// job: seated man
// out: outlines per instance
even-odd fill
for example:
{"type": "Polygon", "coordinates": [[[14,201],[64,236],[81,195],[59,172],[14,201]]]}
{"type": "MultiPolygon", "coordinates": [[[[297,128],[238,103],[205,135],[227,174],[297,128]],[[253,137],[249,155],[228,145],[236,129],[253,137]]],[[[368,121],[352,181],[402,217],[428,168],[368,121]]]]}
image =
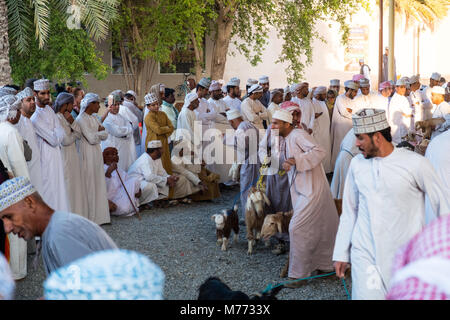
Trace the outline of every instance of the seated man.
{"type": "MultiPolygon", "coordinates": [[[[141,196],[140,183],[139,178],[131,177],[123,170],[118,167],[119,157],[117,148],[109,147],[103,151],[104,166],[107,190],[107,195],[110,206],[110,211],[112,215],[121,216],[131,216],[135,214],[139,205],[143,206],[145,204],[138,201],[141,196]]],[[[152,201],[147,199],[147,203],[152,201]]]]}
{"type": "Polygon", "coordinates": [[[188,147],[186,143],[179,143],[174,146],[174,151],[171,158],[173,171],[187,178],[190,185],[191,199],[196,201],[209,200],[220,197],[219,184],[220,176],[207,170],[204,162],[201,164],[194,164],[192,157],[183,157],[183,150],[186,150],[188,147]]]}
{"type": "Polygon", "coordinates": [[[141,155],[130,167],[128,171],[130,176],[139,178],[141,182],[141,189],[143,190],[150,183],[156,185],[157,189],[157,195],[156,199],[162,201],[155,201],[155,206],[161,206],[174,205],[178,203],[175,199],[183,198],[190,194],[189,181],[183,176],[169,175],[163,168],[161,159],[163,152],[162,144],[160,140],[153,140],[148,143],[146,152],[141,155]],[[173,193],[172,200],[168,202],[169,194],[169,188],[174,188],[173,193]]]}
{"type": "Polygon", "coordinates": [[[97,251],[112,249],[117,249],[116,245],[103,229],[98,225],[79,215],[61,211],[56,211],[48,206],[42,199],[40,195],[25,177],[16,177],[0,185],[0,217],[3,221],[6,234],[12,232],[25,240],[30,240],[37,236],[41,237],[43,263],[47,275],[53,271],[75,260],[97,251]]]}

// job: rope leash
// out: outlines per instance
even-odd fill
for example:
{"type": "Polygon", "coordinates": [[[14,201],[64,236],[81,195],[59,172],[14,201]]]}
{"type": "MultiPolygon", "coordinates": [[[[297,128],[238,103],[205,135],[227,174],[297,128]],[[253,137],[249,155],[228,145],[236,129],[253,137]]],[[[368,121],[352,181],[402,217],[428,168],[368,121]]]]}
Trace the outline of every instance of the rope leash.
{"type": "MultiPolygon", "coordinates": [[[[263,294],[268,292],[275,288],[282,286],[286,284],[293,283],[301,281],[314,279],[328,276],[336,274],[335,272],[331,272],[331,273],[324,274],[322,275],[312,276],[304,278],[287,281],[280,283],[279,283],[275,285],[269,284],[263,292],[262,291],[263,294]]],[[[347,296],[348,300],[352,300],[349,292],[347,288],[345,278],[342,278],[343,285],[347,296]]]]}

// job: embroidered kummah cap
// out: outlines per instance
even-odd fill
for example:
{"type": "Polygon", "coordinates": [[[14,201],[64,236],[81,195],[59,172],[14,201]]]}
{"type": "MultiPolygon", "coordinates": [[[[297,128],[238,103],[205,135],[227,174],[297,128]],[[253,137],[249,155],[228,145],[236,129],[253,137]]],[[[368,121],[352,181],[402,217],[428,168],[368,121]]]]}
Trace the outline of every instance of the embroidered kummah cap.
{"type": "Polygon", "coordinates": [[[220,83],[214,80],[213,80],[210,85],[209,87],[209,91],[212,92],[212,91],[221,90],[222,87],[220,83]]]}
{"type": "Polygon", "coordinates": [[[211,80],[205,77],[201,78],[198,84],[199,85],[205,88],[209,88],[209,87],[211,84],[211,80]]]}
{"type": "Polygon", "coordinates": [[[1,96],[10,95],[14,95],[18,92],[14,88],[6,86],[4,86],[0,88],[0,98],[1,96]]]}
{"type": "Polygon", "coordinates": [[[15,177],[6,181],[0,185],[0,212],[9,207],[19,202],[28,196],[36,192],[36,190],[31,184],[29,179],[25,177],[15,177]]]}
{"type": "Polygon", "coordinates": [[[162,144],[160,140],[152,140],[151,142],[150,140],[147,146],[147,148],[162,148],[162,144]]]}
{"type": "Polygon", "coordinates": [[[324,86],[320,86],[316,88],[313,93],[314,95],[319,94],[326,94],[327,90],[328,89],[324,86]]]}
{"type": "Polygon", "coordinates": [[[393,262],[393,271],[390,283],[390,288],[386,298],[390,300],[450,300],[450,277],[449,273],[450,265],[450,216],[447,215],[433,221],[424,229],[398,250],[393,262]]]}
{"type": "Polygon", "coordinates": [[[67,265],[52,272],[44,283],[44,297],[48,300],[162,300],[165,276],[162,270],[147,257],[139,253],[132,251],[116,249],[96,252],[74,261],[67,265]]]}
{"type": "Polygon", "coordinates": [[[99,97],[97,94],[93,93],[87,93],[81,101],[80,104],[80,114],[85,111],[89,104],[95,102],[99,102],[99,97]]]}
{"type": "Polygon", "coordinates": [[[360,80],[359,83],[360,87],[364,88],[366,87],[370,87],[370,83],[368,79],[364,78],[360,80]]]}
{"type": "Polygon", "coordinates": [[[258,84],[254,84],[256,85],[253,85],[248,89],[248,93],[249,95],[254,93],[263,92],[263,87],[258,84]]]}
{"type": "Polygon", "coordinates": [[[338,79],[333,79],[331,80],[330,81],[330,86],[339,86],[340,84],[340,80],[338,79]]]}
{"type": "Polygon", "coordinates": [[[356,90],[360,87],[359,86],[356,82],[352,80],[347,80],[349,81],[345,81],[344,84],[345,88],[348,88],[356,90]]]}
{"type": "Polygon", "coordinates": [[[33,82],[33,87],[34,91],[42,91],[49,90],[50,88],[50,84],[48,79],[40,79],[33,82]]]}
{"type": "Polygon", "coordinates": [[[6,95],[0,97],[0,122],[6,121],[8,119],[15,118],[15,117],[17,113],[20,108],[20,100],[16,100],[18,99],[13,95],[6,95]]]}
{"type": "Polygon", "coordinates": [[[233,109],[231,110],[230,110],[226,112],[227,120],[230,121],[236,119],[243,116],[241,114],[238,109],[233,109]]]}
{"type": "Polygon", "coordinates": [[[440,94],[445,95],[445,89],[443,87],[439,86],[435,86],[433,87],[431,92],[435,94],[440,94]]]}
{"type": "Polygon", "coordinates": [[[384,89],[389,88],[391,87],[391,83],[388,81],[384,81],[386,82],[382,82],[379,86],[379,91],[383,90],[384,89]]]}
{"type": "Polygon", "coordinates": [[[235,86],[239,87],[240,85],[240,79],[236,77],[232,77],[234,78],[231,78],[227,84],[227,86],[235,86]]]}
{"type": "Polygon", "coordinates": [[[159,101],[158,100],[158,99],[154,93],[147,93],[149,94],[145,95],[144,100],[145,100],[145,104],[148,105],[152,104],[159,101]]]}
{"type": "Polygon", "coordinates": [[[262,75],[259,79],[259,84],[264,84],[269,83],[269,77],[265,75],[263,77],[262,75]]]}
{"type": "Polygon", "coordinates": [[[282,109],[281,110],[277,110],[272,117],[273,119],[277,119],[288,123],[292,124],[293,120],[293,116],[292,115],[289,111],[282,109]]]}
{"type": "Polygon", "coordinates": [[[27,87],[25,89],[16,94],[16,98],[21,101],[22,100],[31,96],[34,96],[33,90],[31,88],[27,87]]]}
{"type": "Polygon", "coordinates": [[[253,85],[258,84],[258,80],[251,78],[250,77],[247,81],[246,85],[251,87],[253,85]]]}
{"type": "Polygon", "coordinates": [[[440,74],[436,72],[432,73],[432,74],[430,78],[431,79],[438,81],[440,81],[441,77],[441,74],[440,74]]]}
{"type": "Polygon", "coordinates": [[[15,286],[15,281],[13,280],[11,271],[8,263],[4,256],[0,252],[0,300],[12,300],[13,298],[15,286]]]}
{"type": "Polygon", "coordinates": [[[386,112],[381,109],[366,108],[359,111],[355,114],[352,117],[353,126],[355,135],[356,134],[371,133],[380,131],[389,127],[386,117],[386,112]]]}
{"type": "Polygon", "coordinates": [[[399,79],[398,79],[395,85],[398,86],[407,86],[409,83],[410,82],[406,80],[408,79],[404,77],[399,79]]]}
{"type": "Polygon", "coordinates": [[[364,78],[364,75],[360,74],[357,74],[352,77],[352,81],[356,81],[355,82],[359,81],[364,78]]]}

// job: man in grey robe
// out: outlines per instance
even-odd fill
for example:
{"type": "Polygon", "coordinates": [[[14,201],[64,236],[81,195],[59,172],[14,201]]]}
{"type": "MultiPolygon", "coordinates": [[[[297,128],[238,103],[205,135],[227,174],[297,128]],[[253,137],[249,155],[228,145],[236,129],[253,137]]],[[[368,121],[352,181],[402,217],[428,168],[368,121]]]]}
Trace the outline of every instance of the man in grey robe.
{"type": "MultiPolygon", "coordinates": [[[[383,64],[382,69],[383,69],[381,82],[389,81],[388,77],[389,63],[389,48],[387,47],[385,47],[385,54],[383,54],[383,64]]],[[[393,79],[396,81],[397,80],[396,71],[396,62],[394,57],[394,75],[393,79]]]]}
{"type": "MultiPolygon", "coordinates": [[[[244,121],[240,112],[234,109],[227,112],[227,119],[235,131],[233,144],[237,152],[237,162],[233,165],[235,169],[237,164],[241,164],[240,171],[240,199],[241,203],[240,218],[241,222],[244,219],[245,207],[249,190],[252,185],[256,185],[257,179],[259,175],[260,163],[258,157],[258,151],[259,131],[250,122],[244,121]]],[[[225,135],[224,140],[225,145],[230,141],[225,135]]]]}
{"type": "Polygon", "coordinates": [[[42,254],[45,270],[48,275],[54,270],[93,252],[117,248],[114,242],[101,227],[79,215],[61,211],[56,211],[48,206],[30,183],[28,178],[22,177],[16,177],[0,184],[0,217],[3,221],[6,234],[11,232],[28,241],[36,236],[41,236],[42,254]]]}

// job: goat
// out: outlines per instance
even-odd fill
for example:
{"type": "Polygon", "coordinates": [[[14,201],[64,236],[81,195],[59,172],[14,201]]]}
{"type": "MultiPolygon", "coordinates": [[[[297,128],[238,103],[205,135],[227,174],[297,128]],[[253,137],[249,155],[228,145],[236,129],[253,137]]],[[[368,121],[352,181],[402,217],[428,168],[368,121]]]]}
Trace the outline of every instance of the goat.
{"type": "Polygon", "coordinates": [[[433,118],[428,120],[420,121],[416,121],[415,124],[415,130],[417,131],[420,129],[423,133],[423,138],[426,139],[430,139],[431,137],[432,132],[435,130],[436,126],[437,126],[445,122],[445,118],[433,118]]]}
{"type": "MultiPolygon", "coordinates": [[[[262,229],[261,235],[263,239],[268,240],[272,236],[274,236],[277,232],[281,234],[285,233],[289,233],[289,224],[291,219],[293,215],[293,210],[286,212],[279,212],[274,214],[270,214],[265,217],[262,229]]],[[[287,275],[289,264],[289,255],[287,261],[285,265],[280,273],[280,277],[283,278],[287,275]]]]}
{"type": "Polygon", "coordinates": [[[245,217],[245,221],[247,230],[248,250],[248,254],[253,254],[253,247],[255,244],[255,239],[259,241],[262,226],[264,221],[264,208],[265,204],[269,206],[270,202],[263,189],[252,187],[249,192],[246,204],[245,217]]]}
{"type": "Polygon", "coordinates": [[[234,291],[229,288],[223,281],[216,277],[210,277],[199,287],[199,291],[198,300],[277,300],[276,296],[283,287],[284,286],[280,286],[275,288],[266,293],[256,293],[251,299],[248,295],[241,291],[234,291]]]}
{"type": "Polygon", "coordinates": [[[236,242],[238,241],[239,227],[239,220],[237,212],[238,208],[236,204],[232,210],[222,210],[222,213],[212,215],[211,219],[215,222],[216,226],[216,230],[217,242],[218,244],[222,243],[221,251],[226,251],[227,249],[228,241],[230,237],[232,229],[234,232],[234,241],[236,242]]]}

